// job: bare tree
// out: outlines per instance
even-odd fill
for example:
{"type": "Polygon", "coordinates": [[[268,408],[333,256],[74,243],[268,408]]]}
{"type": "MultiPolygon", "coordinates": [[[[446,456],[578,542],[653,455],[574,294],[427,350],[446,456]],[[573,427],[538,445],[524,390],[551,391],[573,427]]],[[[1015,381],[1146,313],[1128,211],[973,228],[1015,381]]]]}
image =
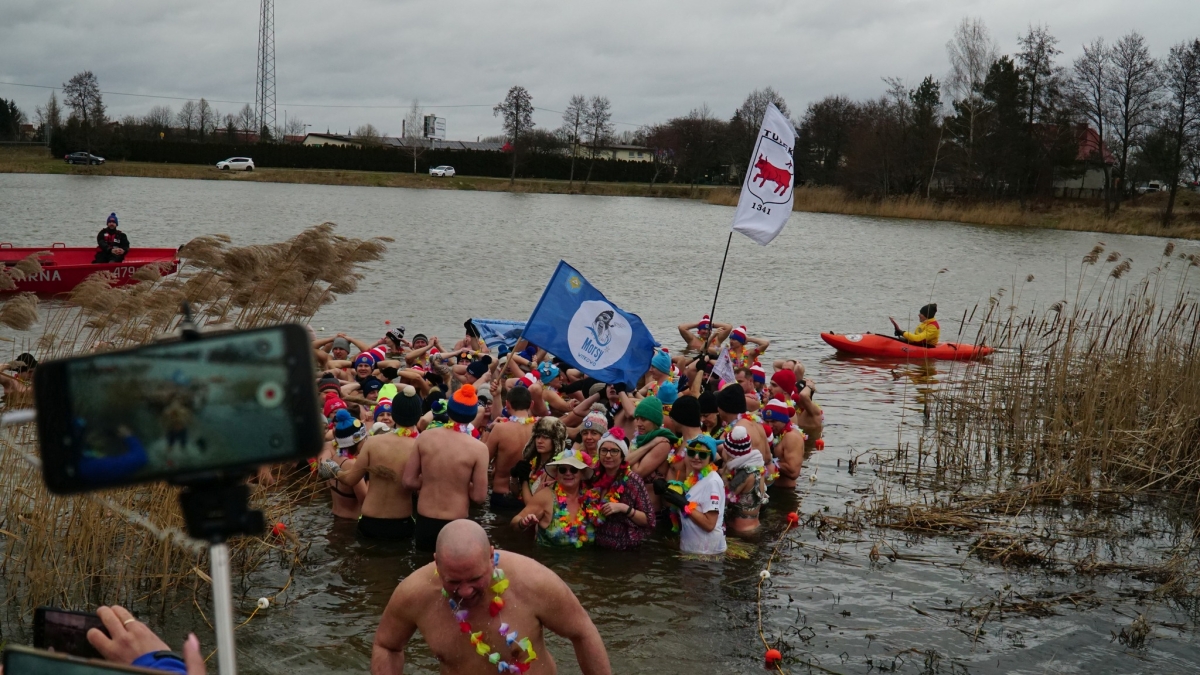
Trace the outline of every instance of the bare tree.
{"type": "Polygon", "coordinates": [[[255,126],[257,121],[251,104],[245,104],[238,114],[237,121],[238,129],[243,132],[251,132],[255,130],[255,126]]]}
{"type": "Polygon", "coordinates": [[[1030,125],[1047,120],[1053,115],[1054,105],[1060,84],[1060,69],[1054,65],[1054,58],[1063,52],[1056,47],[1058,41],[1049,31],[1048,26],[1040,25],[1035,27],[1031,25],[1025,35],[1018,38],[1018,42],[1021,48],[1016,57],[1021,77],[1026,89],[1027,105],[1026,122],[1030,125]]]}
{"type": "Polygon", "coordinates": [[[1078,108],[1089,123],[1095,127],[1098,136],[1097,145],[1093,152],[1094,160],[1098,162],[1104,178],[1104,211],[1107,218],[1111,211],[1111,179],[1110,168],[1105,155],[1106,124],[1109,119],[1107,85],[1111,78],[1111,68],[1110,53],[1102,38],[1098,38],[1084,47],[1083,54],[1075,60],[1073,65],[1074,77],[1072,81],[1072,92],[1078,108]]]}
{"type": "Polygon", "coordinates": [[[954,104],[963,114],[967,128],[959,130],[959,141],[965,148],[967,176],[973,175],[975,140],[981,116],[993,106],[981,93],[992,63],[997,60],[997,48],[985,24],[978,18],[964,18],[956,29],[953,39],[948,42],[946,47],[951,67],[946,83],[947,88],[954,100],[954,104]]]}
{"type": "Polygon", "coordinates": [[[424,123],[424,113],[419,104],[419,100],[414,98],[410,109],[405,117],[402,135],[405,141],[405,151],[411,155],[413,160],[413,173],[416,174],[418,168],[417,161],[419,156],[425,152],[424,123]]]}
{"type": "Polygon", "coordinates": [[[199,132],[199,138],[201,142],[214,131],[218,124],[220,119],[220,112],[214,108],[202,97],[197,104],[197,128],[199,132]]]}
{"type": "Polygon", "coordinates": [[[238,119],[236,115],[232,114],[225,114],[222,121],[224,133],[227,142],[232,143],[236,143],[238,139],[238,119]]]}
{"type": "Polygon", "coordinates": [[[169,106],[153,106],[143,119],[143,124],[151,129],[160,133],[165,133],[169,130],[174,119],[174,114],[169,106]]]}
{"type": "Polygon", "coordinates": [[[611,143],[613,131],[611,104],[607,97],[595,96],[590,101],[585,118],[585,128],[584,133],[589,149],[590,160],[583,188],[586,192],[599,150],[604,146],[611,143]]]}
{"type": "Polygon", "coordinates": [[[493,108],[494,116],[502,117],[505,134],[511,145],[513,163],[510,178],[510,185],[515,184],[515,175],[522,142],[526,134],[534,128],[532,117],[533,110],[531,94],[522,86],[512,86],[508,92],[505,99],[493,108]]]}
{"type": "Polygon", "coordinates": [[[43,134],[43,139],[48,146],[62,125],[61,110],[55,93],[52,91],[48,100],[45,108],[41,115],[43,134]]]}
{"type": "Polygon", "coordinates": [[[357,127],[353,135],[363,146],[377,146],[381,144],[382,140],[382,135],[376,127],[369,123],[357,127]]]}
{"type": "Polygon", "coordinates": [[[91,149],[92,127],[102,124],[104,119],[104,107],[96,76],[90,70],[78,73],[63,85],[64,101],[68,107],[72,109],[72,115],[80,120],[84,133],[86,150],[90,153],[91,149]]]}
{"type": "Polygon", "coordinates": [[[786,118],[790,118],[790,111],[783,97],[771,87],[769,86],[763,89],[756,89],[749,94],[737,112],[747,125],[753,128],[755,135],[761,126],[769,104],[774,104],[786,118]]]}
{"type": "Polygon", "coordinates": [[[1164,227],[1171,223],[1179,182],[1183,167],[1183,158],[1187,147],[1195,134],[1200,133],[1200,58],[1200,39],[1195,39],[1190,43],[1186,41],[1172,47],[1163,68],[1168,105],[1166,121],[1172,144],[1172,155],[1168,204],[1163,216],[1164,227]]]}
{"type": "Polygon", "coordinates": [[[304,134],[306,125],[300,117],[288,117],[284,125],[282,131],[283,131],[282,140],[286,142],[289,136],[300,136],[304,134]]]}
{"type": "Polygon", "coordinates": [[[194,101],[188,100],[181,107],[176,116],[176,124],[185,130],[185,138],[190,139],[192,130],[196,128],[198,115],[197,105],[194,101]]]}
{"type": "Polygon", "coordinates": [[[560,129],[560,134],[570,153],[571,160],[569,182],[569,189],[573,188],[574,168],[581,143],[582,135],[589,107],[586,97],[582,95],[573,95],[570,99],[562,117],[563,123],[560,129]]]}
{"type": "Polygon", "coordinates": [[[1138,142],[1144,128],[1151,124],[1161,94],[1159,65],[1151,56],[1142,35],[1133,30],[1112,46],[1110,52],[1111,69],[1105,86],[1110,112],[1112,134],[1118,142],[1117,181],[1121,189],[1116,194],[1116,203],[1131,192],[1128,182],[1128,169],[1131,150],[1138,142]]]}

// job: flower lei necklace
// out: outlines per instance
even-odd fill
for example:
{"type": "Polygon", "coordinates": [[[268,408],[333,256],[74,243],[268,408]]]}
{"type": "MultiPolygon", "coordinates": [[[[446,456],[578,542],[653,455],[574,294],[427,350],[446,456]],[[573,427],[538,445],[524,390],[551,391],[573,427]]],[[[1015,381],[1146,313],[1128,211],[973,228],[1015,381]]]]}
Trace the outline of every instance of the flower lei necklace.
{"type": "Polygon", "coordinates": [[[581,494],[579,506],[574,519],[570,518],[568,499],[567,495],[560,485],[555,483],[556,505],[552,520],[575,547],[580,548],[594,538],[594,530],[593,523],[601,523],[605,520],[592,500],[585,494],[581,494]]]}
{"type": "MultiPolygon", "coordinates": [[[[492,647],[482,640],[484,631],[475,631],[467,620],[468,610],[462,609],[457,601],[449,597],[449,593],[443,588],[441,592],[443,597],[447,599],[461,632],[467,635],[476,652],[497,667],[497,672],[524,673],[530,669],[530,665],[537,657],[529,638],[519,638],[517,632],[504,623],[499,626],[498,631],[510,651],[511,661],[505,660],[499,652],[492,651],[492,647]]],[[[503,571],[498,565],[500,552],[493,552],[492,590],[494,595],[489,604],[489,615],[495,618],[505,606],[503,595],[510,585],[503,571]]]]}
{"type": "Polygon", "coordinates": [[[415,438],[419,436],[419,432],[415,426],[413,427],[398,427],[393,433],[401,437],[408,438],[415,438]]]}
{"type": "Polygon", "coordinates": [[[619,503],[625,492],[625,485],[629,475],[628,464],[623,461],[614,475],[610,476],[605,472],[589,491],[589,498],[600,502],[619,503]]]}
{"type": "Polygon", "coordinates": [[[443,428],[447,428],[460,433],[469,434],[470,432],[468,424],[450,421],[433,421],[428,425],[427,429],[443,428]]]}
{"type": "MultiPolygon", "coordinates": [[[[700,480],[711,474],[715,469],[714,465],[710,462],[703,467],[699,472],[689,474],[682,482],[676,481],[671,481],[672,484],[681,485],[683,489],[682,494],[686,496],[687,492],[700,480]]],[[[678,532],[681,528],[681,524],[680,509],[671,505],[670,510],[670,517],[672,525],[672,532],[678,532]]],[[[694,506],[694,503],[689,503],[689,506],[694,506]]]]}
{"type": "Polygon", "coordinates": [[[514,416],[509,416],[501,420],[502,421],[516,423],[524,425],[531,425],[537,422],[538,418],[532,416],[528,416],[523,418],[514,416]]]}

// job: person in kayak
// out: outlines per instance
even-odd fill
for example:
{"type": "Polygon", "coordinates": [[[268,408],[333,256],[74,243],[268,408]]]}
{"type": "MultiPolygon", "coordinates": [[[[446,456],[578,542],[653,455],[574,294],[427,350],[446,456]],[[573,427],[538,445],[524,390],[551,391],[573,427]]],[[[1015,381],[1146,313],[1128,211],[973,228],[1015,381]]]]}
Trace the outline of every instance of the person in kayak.
{"type": "Polygon", "coordinates": [[[118,229],[118,219],[115,213],[110,213],[105,226],[97,235],[98,250],[92,263],[121,263],[129,250],[129,241],[127,235],[118,229]]]}
{"type": "Polygon", "coordinates": [[[903,331],[896,322],[892,319],[895,329],[894,333],[897,338],[911,344],[927,347],[934,347],[938,344],[940,328],[934,317],[937,310],[937,303],[931,303],[922,307],[919,312],[920,322],[915,332],[903,331]]]}

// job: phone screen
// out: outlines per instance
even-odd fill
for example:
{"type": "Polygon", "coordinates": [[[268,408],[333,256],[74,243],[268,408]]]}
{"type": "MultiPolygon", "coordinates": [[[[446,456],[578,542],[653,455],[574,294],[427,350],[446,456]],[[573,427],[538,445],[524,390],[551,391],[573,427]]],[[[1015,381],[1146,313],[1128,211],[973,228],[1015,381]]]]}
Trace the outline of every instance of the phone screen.
{"type": "Polygon", "coordinates": [[[262,463],[315,454],[320,446],[315,393],[305,332],[298,325],[204,337],[199,340],[148,345],[137,349],[68,360],[38,370],[38,376],[50,382],[35,384],[48,486],[60,492],[87,490],[262,463]],[[63,416],[56,415],[63,402],[46,399],[58,395],[67,399],[63,416]],[[53,452],[46,453],[47,440],[59,442],[53,452]]]}
{"type": "Polygon", "coordinates": [[[103,623],[98,616],[92,613],[67,611],[50,608],[38,608],[35,614],[35,623],[34,634],[36,647],[87,658],[101,658],[100,654],[88,641],[86,635],[91,628],[98,628],[106,633],[103,623]]]}
{"type": "Polygon", "coordinates": [[[7,675],[112,675],[116,673],[139,673],[154,674],[163,672],[109,663],[102,661],[83,660],[70,656],[36,650],[20,646],[7,646],[3,655],[3,672],[7,675]]]}

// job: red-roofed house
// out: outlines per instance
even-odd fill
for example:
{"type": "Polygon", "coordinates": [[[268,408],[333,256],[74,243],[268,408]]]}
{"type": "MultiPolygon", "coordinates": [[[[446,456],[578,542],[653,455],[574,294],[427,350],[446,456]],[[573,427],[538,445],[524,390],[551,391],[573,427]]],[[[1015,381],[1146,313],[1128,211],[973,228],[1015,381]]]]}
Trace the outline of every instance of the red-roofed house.
{"type": "Polygon", "coordinates": [[[1080,125],[1077,130],[1078,144],[1077,162],[1083,170],[1080,175],[1068,178],[1061,178],[1054,181],[1054,193],[1056,197],[1089,198],[1102,197],[1104,187],[1104,171],[1101,167],[1101,162],[1111,168],[1116,164],[1115,158],[1100,138],[1096,130],[1086,125],[1080,125]]]}

